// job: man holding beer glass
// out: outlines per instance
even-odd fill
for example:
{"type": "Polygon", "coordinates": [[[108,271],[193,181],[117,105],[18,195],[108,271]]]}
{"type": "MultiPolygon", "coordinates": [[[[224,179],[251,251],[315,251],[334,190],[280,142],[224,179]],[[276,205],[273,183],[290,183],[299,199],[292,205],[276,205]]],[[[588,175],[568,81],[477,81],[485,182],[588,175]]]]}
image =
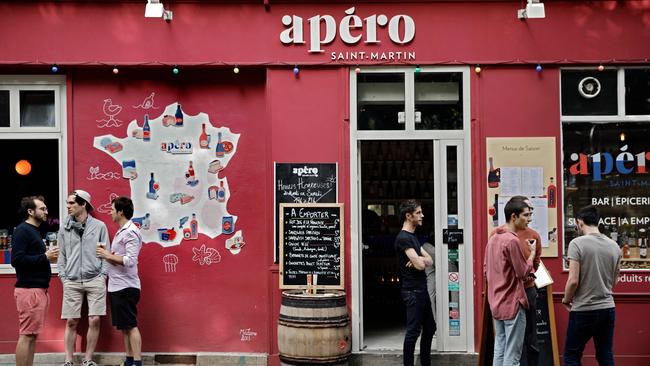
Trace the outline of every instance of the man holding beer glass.
{"type": "Polygon", "coordinates": [[[91,197],[88,192],[81,190],[75,190],[68,196],[66,204],[68,214],[61,227],[58,234],[58,242],[60,249],[58,264],[59,277],[63,285],[63,301],[61,318],[66,320],[66,326],[64,334],[65,356],[65,366],[72,366],[77,326],[81,315],[81,308],[85,296],[88,303],[88,327],[86,343],[86,349],[83,360],[83,366],[97,366],[92,359],[99,335],[100,327],[100,316],[106,315],[106,270],[105,261],[96,256],[96,247],[102,243],[108,243],[108,232],[105,224],[89,215],[93,208],[91,204],[91,197]]]}

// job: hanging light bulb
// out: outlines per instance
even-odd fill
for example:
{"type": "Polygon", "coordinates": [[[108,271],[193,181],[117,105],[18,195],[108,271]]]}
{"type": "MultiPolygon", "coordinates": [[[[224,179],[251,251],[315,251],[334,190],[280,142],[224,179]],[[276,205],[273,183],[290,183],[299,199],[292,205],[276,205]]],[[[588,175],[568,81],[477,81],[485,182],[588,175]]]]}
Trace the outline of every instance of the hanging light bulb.
{"type": "Polygon", "coordinates": [[[541,64],[537,64],[536,69],[535,67],[536,72],[540,73],[541,72],[543,71],[541,64]]]}
{"type": "Polygon", "coordinates": [[[113,73],[113,74],[117,75],[119,73],[119,69],[116,67],[114,67],[112,71],[113,73]]]}
{"type": "Polygon", "coordinates": [[[420,65],[416,65],[415,69],[415,73],[420,73],[421,71],[420,65]]]}
{"type": "Polygon", "coordinates": [[[601,63],[597,68],[598,71],[601,72],[605,69],[603,65],[601,63]]]}
{"type": "Polygon", "coordinates": [[[55,64],[51,66],[51,69],[52,73],[57,73],[59,70],[57,65],[55,64]]]}
{"type": "Polygon", "coordinates": [[[625,132],[621,132],[619,136],[620,141],[623,142],[625,141],[626,137],[626,136],[625,132]]]}
{"type": "Polygon", "coordinates": [[[482,70],[480,66],[481,65],[476,64],[478,65],[476,65],[474,70],[476,74],[480,74],[482,70]]]}
{"type": "Polygon", "coordinates": [[[361,71],[360,67],[357,66],[354,71],[355,71],[355,73],[359,74],[361,71]]]}
{"type": "Polygon", "coordinates": [[[233,71],[236,75],[237,74],[241,71],[240,70],[236,65],[233,69],[233,71]]]}
{"type": "Polygon", "coordinates": [[[180,72],[179,68],[176,66],[174,66],[172,70],[172,72],[174,75],[178,75],[180,72]]]}
{"type": "Polygon", "coordinates": [[[297,65],[293,68],[293,72],[296,77],[298,76],[300,71],[297,65]]]}

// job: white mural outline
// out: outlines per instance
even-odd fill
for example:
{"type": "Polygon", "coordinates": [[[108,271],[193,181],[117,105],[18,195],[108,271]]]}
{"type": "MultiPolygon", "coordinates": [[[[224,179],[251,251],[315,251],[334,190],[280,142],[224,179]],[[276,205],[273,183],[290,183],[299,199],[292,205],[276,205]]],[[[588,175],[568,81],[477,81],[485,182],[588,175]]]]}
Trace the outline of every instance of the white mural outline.
{"type": "Polygon", "coordinates": [[[241,249],[245,244],[245,242],[243,238],[242,230],[238,230],[233,236],[225,241],[225,248],[231,252],[231,254],[235,255],[240,253],[241,249]]]}
{"type": "MultiPolygon", "coordinates": [[[[134,216],[141,217],[147,213],[151,214],[151,230],[142,231],[143,242],[156,243],[164,247],[179,245],[187,239],[179,225],[180,218],[195,215],[198,224],[196,232],[212,239],[220,235],[226,235],[229,239],[237,230],[238,216],[228,210],[231,187],[224,173],[228,168],[229,163],[236,154],[240,134],[231,131],[229,127],[215,125],[206,113],[191,114],[181,110],[179,102],[162,107],[153,115],[143,112],[142,119],[134,119],[124,125],[117,134],[97,134],[92,145],[115,160],[122,167],[122,177],[128,179],[130,190],[128,194],[133,201],[135,209],[134,216]],[[199,144],[209,136],[216,136],[211,149],[199,144]],[[174,116],[174,125],[164,126],[165,116],[174,116]],[[142,130],[142,139],[138,136],[142,130]]],[[[191,238],[199,238],[195,232],[191,238]]]]}
{"type": "Polygon", "coordinates": [[[158,109],[160,108],[154,105],[154,100],[155,92],[151,92],[149,96],[145,98],[141,104],[133,106],[132,107],[136,109],[158,109]]]}
{"type": "Polygon", "coordinates": [[[98,166],[91,167],[93,166],[89,167],[89,176],[85,179],[90,180],[119,180],[123,177],[117,172],[112,171],[108,171],[104,173],[100,172],[100,167],[98,166]]]}
{"type": "Polygon", "coordinates": [[[110,214],[112,207],[112,201],[116,198],[120,196],[114,193],[110,193],[109,197],[108,202],[101,205],[96,208],[96,211],[100,213],[106,214],[110,214]]]}
{"type": "Polygon", "coordinates": [[[108,98],[104,99],[104,103],[102,107],[102,111],[106,117],[96,121],[98,122],[97,127],[101,128],[112,127],[118,127],[122,126],[122,121],[114,117],[122,111],[122,106],[112,103],[112,99],[108,98]]]}
{"type": "Polygon", "coordinates": [[[178,257],[174,254],[167,254],[163,256],[164,269],[166,273],[175,272],[176,272],[176,265],[177,265],[179,261],[178,257]]]}
{"type": "Polygon", "coordinates": [[[192,261],[198,262],[201,266],[206,265],[210,265],[214,263],[219,263],[221,260],[221,256],[217,249],[208,247],[203,243],[200,248],[196,247],[192,247],[193,255],[192,261]]]}

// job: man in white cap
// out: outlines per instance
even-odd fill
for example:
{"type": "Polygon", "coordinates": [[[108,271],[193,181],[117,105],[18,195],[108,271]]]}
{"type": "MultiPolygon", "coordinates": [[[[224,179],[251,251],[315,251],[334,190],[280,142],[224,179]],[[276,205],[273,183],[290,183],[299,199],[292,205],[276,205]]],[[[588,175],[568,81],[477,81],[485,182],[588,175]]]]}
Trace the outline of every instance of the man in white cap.
{"type": "Polygon", "coordinates": [[[93,210],[90,193],[82,190],[74,190],[68,197],[66,203],[68,215],[61,226],[58,235],[58,242],[60,246],[60,253],[57,266],[60,279],[63,285],[63,301],[61,318],[67,320],[64,334],[65,356],[64,366],[72,366],[77,325],[81,316],[81,306],[86,296],[88,305],[88,327],[86,343],[86,349],[83,360],[83,366],[97,366],[92,359],[99,335],[100,325],[100,316],[106,315],[106,276],[107,269],[104,260],[96,256],[96,248],[99,242],[108,245],[108,234],[106,224],[88,214],[93,210]]]}

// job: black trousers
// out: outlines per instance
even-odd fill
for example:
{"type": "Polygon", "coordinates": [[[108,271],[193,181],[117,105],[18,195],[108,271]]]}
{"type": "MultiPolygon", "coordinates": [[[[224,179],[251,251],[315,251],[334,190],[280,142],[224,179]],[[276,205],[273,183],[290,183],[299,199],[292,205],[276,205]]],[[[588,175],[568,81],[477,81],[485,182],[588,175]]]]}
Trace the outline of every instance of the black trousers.
{"type": "Polygon", "coordinates": [[[421,333],[420,346],[420,360],[422,366],[431,366],[431,349],[432,339],[436,329],[436,324],[433,315],[431,302],[426,287],[425,288],[414,290],[402,290],[402,298],[406,307],[406,333],[403,348],[403,352],[404,366],[413,366],[415,345],[421,333]]]}
{"type": "Polygon", "coordinates": [[[535,286],[525,289],[526,294],[529,305],[528,309],[525,311],[526,317],[526,325],[524,343],[522,350],[522,355],[521,360],[526,359],[526,364],[529,366],[537,366],[538,364],[539,352],[537,334],[537,312],[536,306],[537,290],[535,286]]]}

